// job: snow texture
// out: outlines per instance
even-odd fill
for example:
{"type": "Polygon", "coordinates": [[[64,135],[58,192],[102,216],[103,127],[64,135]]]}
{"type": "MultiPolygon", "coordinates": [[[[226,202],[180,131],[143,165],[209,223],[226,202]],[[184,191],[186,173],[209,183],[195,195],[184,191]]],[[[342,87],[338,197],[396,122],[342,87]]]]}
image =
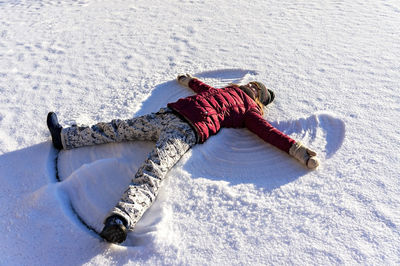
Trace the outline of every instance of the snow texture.
{"type": "Polygon", "coordinates": [[[249,1],[117,0],[112,2],[93,0],[69,1],[22,1],[2,0],[0,4],[0,181],[0,265],[315,265],[400,265],[400,94],[400,3],[394,0],[316,1],[249,1]],[[52,146],[45,120],[48,111],[56,111],[62,125],[91,124],[116,118],[124,119],[154,111],[179,98],[194,94],[175,82],[176,74],[191,73],[217,87],[256,80],[262,81],[276,93],[276,100],[266,111],[265,118],[278,128],[318,152],[322,165],[315,171],[309,171],[287,155],[262,141],[245,129],[223,129],[204,144],[196,146],[170,171],[158,198],[123,245],[108,244],[85,226],[75,214],[74,209],[88,226],[100,231],[105,214],[116,202],[153,144],[145,142],[137,142],[88,147],[57,153],[52,146]]]}

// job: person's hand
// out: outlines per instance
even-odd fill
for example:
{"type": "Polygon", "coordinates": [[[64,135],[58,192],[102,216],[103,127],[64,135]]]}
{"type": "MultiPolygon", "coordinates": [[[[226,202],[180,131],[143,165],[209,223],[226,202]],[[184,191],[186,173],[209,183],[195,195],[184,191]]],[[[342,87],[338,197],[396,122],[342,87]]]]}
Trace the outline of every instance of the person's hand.
{"type": "Polygon", "coordinates": [[[187,74],[180,74],[177,76],[177,80],[180,85],[187,87],[189,87],[189,83],[192,78],[193,80],[193,78],[190,74],[186,73],[187,74]]]}
{"type": "Polygon", "coordinates": [[[318,158],[315,156],[318,156],[316,152],[308,148],[299,142],[296,142],[296,143],[292,145],[289,151],[289,154],[295,158],[309,169],[314,169],[318,167],[320,163],[318,158]]]}

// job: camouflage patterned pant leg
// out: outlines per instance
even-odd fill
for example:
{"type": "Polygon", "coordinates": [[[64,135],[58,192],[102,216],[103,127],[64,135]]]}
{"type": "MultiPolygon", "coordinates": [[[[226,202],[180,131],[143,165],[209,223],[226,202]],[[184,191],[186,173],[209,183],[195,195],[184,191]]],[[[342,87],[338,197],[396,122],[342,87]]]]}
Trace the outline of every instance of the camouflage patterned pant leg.
{"type": "Polygon", "coordinates": [[[79,127],[75,125],[67,128],[63,128],[61,135],[64,149],[71,149],[86,146],[94,145],[117,142],[139,140],[156,141],[158,138],[163,127],[176,117],[169,108],[163,108],[158,112],[131,119],[123,120],[116,119],[108,123],[98,123],[90,127],[86,126],[81,126],[79,127]]]}
{"type": "Polygon", "coordinates": [[[119,202],[110,214],[118,214],[125,218],[128,222],[128,229],[133,230],[137,222],[151,205],[157,196],[161,183],[169,170],[176,164],[185,153],[188,150],[196,143],[196,135],[192,128],[178,117],[174,115],[174,119],[169,120],[169,124],[164,126],[154,148],[144,163],[138,170],[129,187],[125,192],[119,202]]]}

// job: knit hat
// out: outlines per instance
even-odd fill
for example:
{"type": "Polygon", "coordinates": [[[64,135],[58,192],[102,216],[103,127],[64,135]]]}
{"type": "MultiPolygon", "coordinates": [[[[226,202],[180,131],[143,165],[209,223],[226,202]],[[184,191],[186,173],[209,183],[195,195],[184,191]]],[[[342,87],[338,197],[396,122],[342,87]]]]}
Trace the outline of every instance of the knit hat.
{"type": "MultiPolygon", "coordinates": [[[[256,86],[258,89],[258,93],[260,102],[265,106],[269,104],[274,100],[275,96],[274,92],[271,90],[266,88],[265,85],[260,82],[254,81],[249,83],[256,86]]],[[[254,93],[250,89],[245,86],[240,86],[241,89],[247,93],[245,94],[247,94],[253,98],[254,98],[254,93]]]]}
{"type": "Polygon", "coordinates": [[[255,85],[259,88],[259,99],[265,106],[269,104],[274,100],[275,96],[272,90],[267,89],[264,84],[260,82],[254,81],[255,82],[250,82],[255,85]]]}

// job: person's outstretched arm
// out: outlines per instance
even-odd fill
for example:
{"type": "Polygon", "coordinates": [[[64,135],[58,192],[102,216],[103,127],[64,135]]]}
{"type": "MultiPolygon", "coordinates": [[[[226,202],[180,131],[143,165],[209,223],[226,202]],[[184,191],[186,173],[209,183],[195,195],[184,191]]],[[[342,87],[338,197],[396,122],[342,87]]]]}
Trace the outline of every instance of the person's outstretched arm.
{"type": "Polygon", "coordinates": [[[268,143],[291,155],[308,168],[311,169],[318,167],[319,163],[316,152],[311,150],[305,146],[291,138],[273,126],[264,119],[260,114],[255,111],[251,111],[246,114],[245,121],[245,125],[249,130],[257,135],[262,139],[268,143]]]}
{"type": "Polygon", "coordinates": [[[187,87],[193,90],[194,92],[199,93],[210,90],[210,89],[214,89],[214,88],[201,81],[197,78],[194,77],[189,74],[184,74],[182,75],[178,75],[177,80],[179,84],[185,87],[187,87]]]}

